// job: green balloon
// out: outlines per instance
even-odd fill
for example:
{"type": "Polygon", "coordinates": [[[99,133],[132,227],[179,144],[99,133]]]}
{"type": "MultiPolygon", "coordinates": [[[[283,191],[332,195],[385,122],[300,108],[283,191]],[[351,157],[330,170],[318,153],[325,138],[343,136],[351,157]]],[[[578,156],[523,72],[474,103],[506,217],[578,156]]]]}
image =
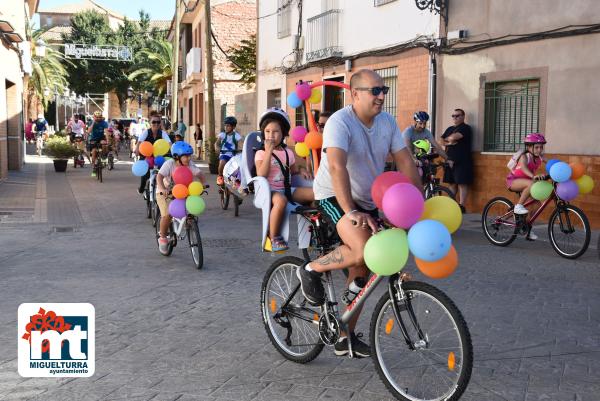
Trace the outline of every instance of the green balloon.
{"type": "Polygon", "coordinates": [[[548,198],[551,194],[553,190],[553,186],[550,182],[544,181],[535,182],[531,188],[531,196],[537,200],[542,201],[548,198]]]}
{"type": "Polygon", "coordinates": [[[409,250],[407,236],[406,232],[403,229],[395,228],[382,231],[372,236],[367,242],[364,249],[364,259],[367,266],[372,272],[378,275],[388,276],[398,272],[404,267],[408,259],[409,250]]]}
{"type": "Polygon", "coordinates": [[[202,214],[205,209],[205,203],[203,199],[199,196],[188,196],[186,200],[186,208],[189,213],[193,215],[198,215],[202,214]]]}

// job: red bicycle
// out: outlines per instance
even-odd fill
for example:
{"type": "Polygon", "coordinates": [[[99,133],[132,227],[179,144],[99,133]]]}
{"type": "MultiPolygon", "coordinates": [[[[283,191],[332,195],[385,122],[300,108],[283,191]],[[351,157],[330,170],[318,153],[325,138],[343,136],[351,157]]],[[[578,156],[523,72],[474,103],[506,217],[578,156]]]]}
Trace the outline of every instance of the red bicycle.
{"type": "MultiPolygon", "coordinates": [[[[528,235],[535,221],[549,204],[554,203],[555,208],[548,221],[548,234],[552,247],[560,256],[570,259],[575,259],[583,255],[589,246],[591,231],[588,219],[582,210],[570,204],[558,196],[556,192],[556,183],[553,183],[554,189],[550,197],[541,203],[535,211],[525,215],[518,215],[513,212],[514,205],[510,200],[504,197],[496,197],[489,201],[483,210],[482,219],[482,228],[487,239],[493,244],[499,246],[507,246],[513,242],[518,235],[528,235]]],[[[523,206],[528,207],[539,201],[530,198],[523,206]]],[[[521,192],[516,192],[519,197],[521,192]]],[[[545,180],[550,178],[546,175],[545,180]]]]}

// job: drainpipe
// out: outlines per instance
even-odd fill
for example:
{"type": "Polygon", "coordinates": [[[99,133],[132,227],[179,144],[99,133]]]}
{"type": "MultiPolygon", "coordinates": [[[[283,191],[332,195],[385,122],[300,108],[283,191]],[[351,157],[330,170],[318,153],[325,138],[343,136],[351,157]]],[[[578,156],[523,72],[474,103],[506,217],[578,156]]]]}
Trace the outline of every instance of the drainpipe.
{"type": "Polygon", "coordinates": [[[437,101],[437,66],[436,57],[434,52],[430,52],[431,66],[430,84],[431,90],[431,131],[435,138],[436,132],[436,114],[437,109],[436,105],[437,101]]]}

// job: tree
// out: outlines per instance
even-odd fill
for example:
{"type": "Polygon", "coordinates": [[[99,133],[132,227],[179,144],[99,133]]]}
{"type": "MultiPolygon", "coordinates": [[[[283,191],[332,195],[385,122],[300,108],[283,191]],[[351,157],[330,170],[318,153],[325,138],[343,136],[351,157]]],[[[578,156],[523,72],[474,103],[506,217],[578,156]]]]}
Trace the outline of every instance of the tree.
{"type": "Polygon", "coordinates": [[[135,66],[138,68],[128,75],[129,80],[142,79],[146,82],[149,82],[160,96],[165,93],[167,86],[167,81],[171,79],[173,74],[172,66],[173,48],[172,43],[164,39],[156,39],[140,52],[141,58],[141,62],[135,66]]]}
{"type": "Polygon", "coordinates": [[[241,76],[241,81],[245,83],[246,87],[249,88],[255,83],[256,77],[256,36],[252,35],[249,39],[242,40],[240,45],[232,49],[228,58],[231,64],[231,71],[241,76]]]}

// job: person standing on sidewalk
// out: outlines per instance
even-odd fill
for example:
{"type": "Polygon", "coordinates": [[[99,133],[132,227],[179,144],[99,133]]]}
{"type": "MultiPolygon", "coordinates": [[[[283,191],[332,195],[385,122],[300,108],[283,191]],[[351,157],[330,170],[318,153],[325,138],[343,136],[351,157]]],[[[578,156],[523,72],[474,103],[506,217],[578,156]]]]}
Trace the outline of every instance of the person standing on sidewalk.
{"type": "Polygon", "coordinates": [[[198,154],[197,158],[200,160],[202,159],[202,153],[203,133],[201,127],[199,123],[197,123],[194,135],[195,142],[198,154]]]}

